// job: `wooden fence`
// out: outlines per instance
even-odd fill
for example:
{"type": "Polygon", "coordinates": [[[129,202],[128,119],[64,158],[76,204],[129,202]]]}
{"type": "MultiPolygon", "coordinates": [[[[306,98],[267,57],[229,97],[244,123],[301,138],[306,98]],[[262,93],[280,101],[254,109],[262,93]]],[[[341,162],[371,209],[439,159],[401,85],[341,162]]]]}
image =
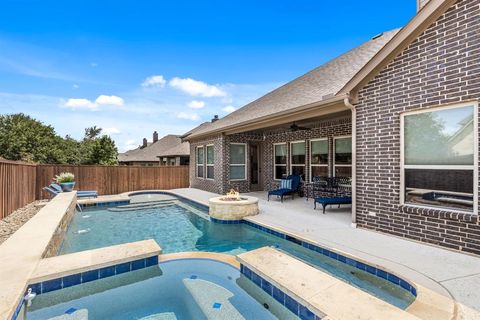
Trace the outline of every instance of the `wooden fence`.
{"type": "Polygon", "coordinates": [[[42,192],[42,188],[50,184],[54,176],[62,172],[71,172],[75,175],[76,185],[75,189],[82,190],[97,190],[100,195],[118,194],[124,192],[138,190],[183,188],[189,186],[189,171],[188,166],[166,166],[162,167],[126,166],[83,166],[61,165],[34,165],[0,160],[0,218],[6,217],[15,210],[37,199],[46,199],[48,195],[42,192]]]}

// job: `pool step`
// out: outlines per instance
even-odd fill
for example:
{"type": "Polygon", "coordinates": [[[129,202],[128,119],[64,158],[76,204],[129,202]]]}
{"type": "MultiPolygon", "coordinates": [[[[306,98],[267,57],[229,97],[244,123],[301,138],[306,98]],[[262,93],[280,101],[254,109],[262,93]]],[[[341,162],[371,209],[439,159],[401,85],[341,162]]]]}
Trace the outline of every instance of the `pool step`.
{"type": "Polygon", "coordinates": [[[167,206],[175,205],[178,201],[166,200],[161,200],[163,201],[148,202],[144,203],[140,203],[125,205],[109,208],[108,209],[109,211],[116,212],[128,211],[155,208],[159,208],[167,206]]]}
{"type": "Polygon", "coordinates": [[[154,314],[144,317],[140,318],[139,320],[177,320],[175,313],[171,312],[167,312],[163,313],[154,314]]]}
{"type": "Polygon", "coordinates": [[[200,279],[182,279],[185,286],[191,294],[198,305],[206,317],[210,320],[222,319],[237,320],[243,320],[245,319],[237,309],[230,303],[229,299],[233,298],[234,294],[228,290],[214,283],[200,279]]]}

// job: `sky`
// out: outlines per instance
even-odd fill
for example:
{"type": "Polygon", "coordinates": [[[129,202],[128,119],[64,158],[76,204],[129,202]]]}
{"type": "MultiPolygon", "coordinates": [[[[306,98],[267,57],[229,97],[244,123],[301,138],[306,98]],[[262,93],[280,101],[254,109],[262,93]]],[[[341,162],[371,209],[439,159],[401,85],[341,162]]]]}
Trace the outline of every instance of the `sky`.
{"type": "Polygon", "coordinates": [[[22,112],[54,127],[59,135],[83,138],[84,128],[96,125],[112,136],[120,152],[137,147],[145,136],[150,141],[155,130],[162,136],[169,134],[182,134],[217,115],[222,117],[287,82],[355,47],[382,32],[403,26],[415,15],[416,0],[387,1],[381,0],[358,1],[290,0],[195,1],[191,0],[66,1],[2,0],[0,4],[0,115],[22,112]]]}

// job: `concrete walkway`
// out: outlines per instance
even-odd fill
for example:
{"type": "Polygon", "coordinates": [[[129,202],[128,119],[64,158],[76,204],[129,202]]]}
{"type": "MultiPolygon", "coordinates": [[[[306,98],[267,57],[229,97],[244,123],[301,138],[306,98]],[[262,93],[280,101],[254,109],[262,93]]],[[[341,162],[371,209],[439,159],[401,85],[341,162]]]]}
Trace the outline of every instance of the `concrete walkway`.
{"type": "MultiPolygon", "coordinates": [[[[282,229],[318,243],[324,246],[351,254],[360,258],[387,268],[419,283],[439,293],[453,297],[458,303],[459,319],[480,319],[480,287],[480,258],[413,241],[362,229],[353,228],[351,225],[350,208],[346,207],[344,209],[328,208],[325,215],[321,214],[321,209],[313,210],[313,203],[311,199],[307,202],[304,198],[288,199],[283,204],[276,200],[266,201],[266,192],[256,192],[247,195],[259,197],[260,215],[248,219],[254,222],[282,229]]],[[[208,198],[219,195],[196,189],[177,189],[173,192],[208,205],[208,198]]]]}

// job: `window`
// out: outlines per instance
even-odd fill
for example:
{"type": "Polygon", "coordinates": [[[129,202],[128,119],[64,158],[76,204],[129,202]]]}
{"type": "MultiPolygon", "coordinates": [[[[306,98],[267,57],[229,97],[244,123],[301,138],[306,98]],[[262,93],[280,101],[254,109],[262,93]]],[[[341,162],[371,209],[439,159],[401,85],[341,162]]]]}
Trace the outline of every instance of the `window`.
{"type": "Polygon", "coordinates": [[[328,176],[328,139],[318,139],[316,140],[310,140],[310,162],[311,170],[310,168],[311,176],[311,181],[313,181],[313,177],[319,176],[326,177],[328,176]]]}
{"type": "Polygon", "coordinates": [[[476,212],[477,204],[477,152],[477,106],[472,103],[459,106],[439,108],[404,114],[402,116],[402,203],[414,204],[431,207],[438,207],[476,212]]]}
{"type": "Polygon", "coordinates": [[[230,144],[230,180],[246,180],[246,144],[230,144]]]}
{"type": "Polygon", "coordinates": [[[279,144],[274,144],[274,179],[277,180],[284,179],[287,174],[287,145],[286,143],[283,143],[279,144]]]}
{"type": "Polygon", "coordinates": [[[299,142],[291,142],[290,146],[291,148],[291,154],[290,158],[291,162],[291,174],[294,175],[300,175],[304,181],[305,179],[305,162],[306,158],[305,153],[305,143],[306,142],[303,141],[299,142]]]}
{"type": "Polygon", "coordinates": [[[204,176],[204,147],[202,146],[198,147],[197,146],[196,153],[196,176],[199,178],[203,178],[204,176]]]}
{"type": "Polygon", "coordinates": [[[334,140],[334,177],[351,177],[352,171],[352,141],[351,137],[335,137],[334,140]]]}
{"type": "Polygon", "coordinates": [[[212,145],[207,145],[206,148],[207,153],[206,166],[207,171],[206,174],[206,178],[209,179],[214,179],[214,146],[212,145]]]}

